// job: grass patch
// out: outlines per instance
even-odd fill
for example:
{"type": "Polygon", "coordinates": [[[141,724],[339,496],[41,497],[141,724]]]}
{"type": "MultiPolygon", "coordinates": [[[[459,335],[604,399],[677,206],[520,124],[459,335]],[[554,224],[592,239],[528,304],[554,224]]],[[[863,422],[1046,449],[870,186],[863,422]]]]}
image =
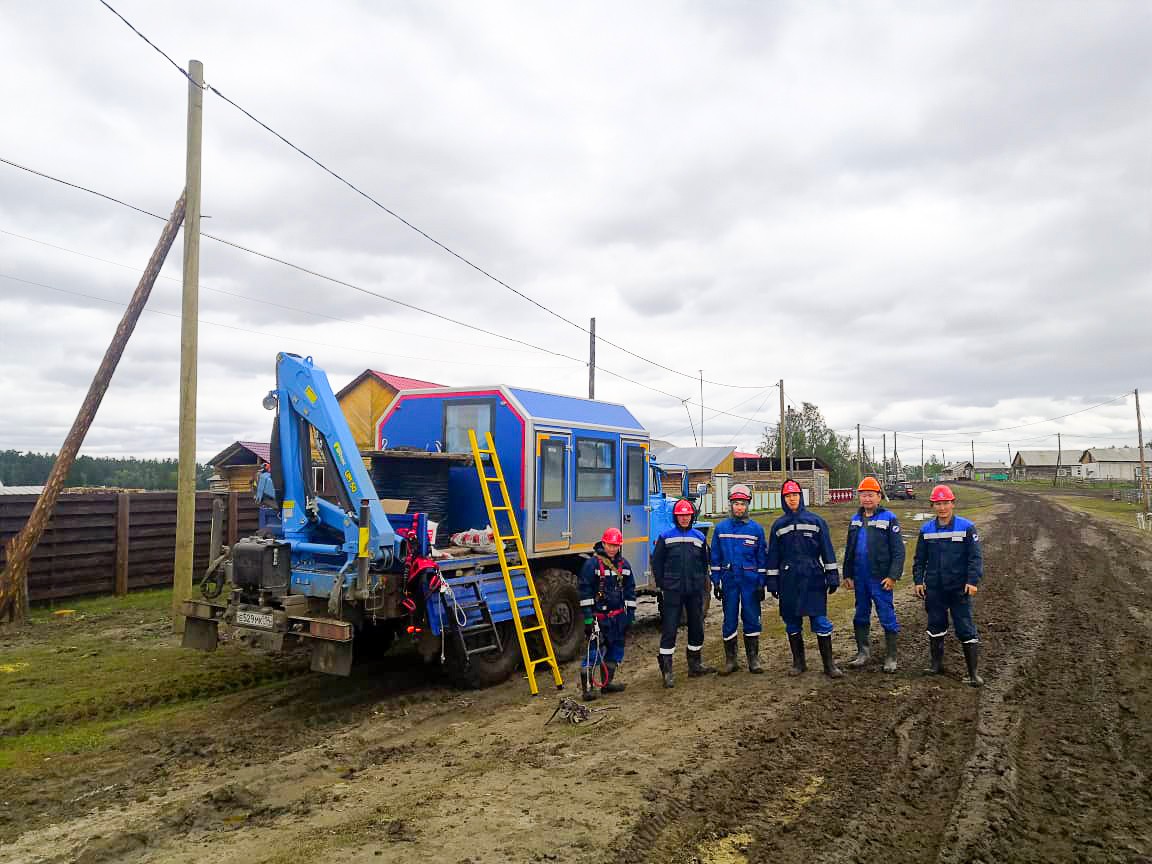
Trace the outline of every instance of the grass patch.
{"type": "Polygon", "coordinates": [[[1143,510],[1140,505],[1100,498],[1084,496],[1074,496],[1052,495],[1051,499],[1070,510],[1106,518],[1112,521],[1123,523],[1131,527],[1136,527],[1136,514],[1143,510]]]}
{"type": "Polygon", "coordinates": [[[104,618],[145,614],[150,617],[167,617],[171,614],[172,588],[154,588],[135,591],[123,596],[104,596],[51,601],[45,604],[38,604],[30,610],[30,621],[35,624],[67,625],[83,619],[104,618]],[[71,615],[56,614],[62,610],[71,610],[71,615]]]}

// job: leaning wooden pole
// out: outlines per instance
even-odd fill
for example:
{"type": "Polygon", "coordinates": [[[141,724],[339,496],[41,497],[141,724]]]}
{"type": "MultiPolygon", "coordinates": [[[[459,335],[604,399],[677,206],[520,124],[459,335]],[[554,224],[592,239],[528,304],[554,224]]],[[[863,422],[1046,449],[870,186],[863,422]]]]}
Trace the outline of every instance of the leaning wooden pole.
{"type": "Polygon", "coordinates": [[[128,341],[145,306],[158,275],[183,221],[185,212],[185,197],[182,193],[177,203],[107,349],[80,409],[55,461],[45,485],[28,520],[19,533],[9,540],[5,548],[6,567],[0,574],[0,621],[6,615],[13,621],[23,621],[26,617],[28,601],[27,582],[28,561],[52,515],[61,489],[105,394],[128,341]]]}

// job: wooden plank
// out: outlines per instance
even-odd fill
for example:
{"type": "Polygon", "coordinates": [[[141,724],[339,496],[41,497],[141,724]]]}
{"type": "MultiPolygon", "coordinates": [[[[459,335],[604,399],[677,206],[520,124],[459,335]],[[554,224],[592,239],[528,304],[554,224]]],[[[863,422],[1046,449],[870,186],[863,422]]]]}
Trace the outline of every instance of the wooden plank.
{"type": "Polygon", "coordinates": [[[115,567],[114,590],[117,595],[122,596],[128,592],[128,581],[127,577],[129,548],[128,544],[130,527],[129,513],[130,509],[130,496],[125,492],[117,496],[118,500],[116,523],[116,562],[115,567]]]}
{"type": "Polygon", "coordinates": [[[226,543],[230,546],[234,546],[238,540],[239,532],[239,496],[237,492],[233,490],[228,494],[227,511],[227,535],[226,543]]]}

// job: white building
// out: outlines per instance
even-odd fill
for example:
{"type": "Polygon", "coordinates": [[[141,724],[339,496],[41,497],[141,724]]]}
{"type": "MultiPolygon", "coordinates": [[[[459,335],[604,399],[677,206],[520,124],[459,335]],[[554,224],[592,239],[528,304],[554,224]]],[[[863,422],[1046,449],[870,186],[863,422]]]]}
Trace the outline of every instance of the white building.
{"type": "MultiPolygon", "coordinates": [[[[1135,447],[1110,447],[1108,448],[1091,448],[1084,451],[1080,459],[1080,467],[1085,478],[1089,480],[1105,480],[1137,482],[1139,480],[1140,458],[1139,449],[1135,447]]],[[[1146,469],[1152,476],[1152,450],[1146,446],[1144,456],[1146,469]]]]}

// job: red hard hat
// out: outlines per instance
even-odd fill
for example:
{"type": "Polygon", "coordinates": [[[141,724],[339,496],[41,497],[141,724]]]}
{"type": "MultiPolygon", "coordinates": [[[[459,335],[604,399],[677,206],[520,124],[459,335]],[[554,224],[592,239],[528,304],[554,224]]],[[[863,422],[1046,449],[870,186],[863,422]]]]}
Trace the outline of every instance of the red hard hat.
{"type": "Polygon", "coordinates": [[[934,487],[929,498],[931,502],[946,501],[954,501],[955,497],[950,487],[942,484],[934,487]]]}
{"type": "Polygon", "coordinates": [[[875,477],[868,476],[868,477],[863,478],[858,487],[858,491],[866,491],[881,492],[881,487],[878,481],[875,477]]]}
{"type": "Polygon", "coordinates": [[[802,492],[801,488],[797,482],[793,480],[787,480],[782,487],[782,495],[793,494],[801,494],[802,492]]]}
{"type": "Polygon", "coordinates": [[[618,546],[623,544],[623,536],[620,530],[614,527],[610,527],[604,531],[602,538],[602,542],[609,544],[618,546]]]}
{"type": "Polygon", "coordinates": [[[735,484],[731,490],[729,496],[729,501],[744,501],[749,502],[753,499],[749,488],[744,484],[735,484]]]}
{"type": "Polygon", "coordinates": [[[686,515],[695,516],[696,511],[694,506],[688,499],[679,499],[675,504],[673,510],[673,516],[686,515]]]}

